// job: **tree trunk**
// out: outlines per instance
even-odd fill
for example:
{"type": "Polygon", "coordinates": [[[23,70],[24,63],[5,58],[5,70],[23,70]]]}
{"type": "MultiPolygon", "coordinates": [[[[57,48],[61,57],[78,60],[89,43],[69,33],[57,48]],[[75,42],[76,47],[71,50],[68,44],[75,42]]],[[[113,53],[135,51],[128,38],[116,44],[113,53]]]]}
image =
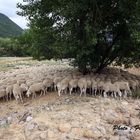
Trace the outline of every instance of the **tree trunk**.
{"type": "Polygon", "coordinates": [[[95,73],[99,73],[99,75],[102,71],[107,65],[106,64],[102,64],[96,69],[95,73]]]}

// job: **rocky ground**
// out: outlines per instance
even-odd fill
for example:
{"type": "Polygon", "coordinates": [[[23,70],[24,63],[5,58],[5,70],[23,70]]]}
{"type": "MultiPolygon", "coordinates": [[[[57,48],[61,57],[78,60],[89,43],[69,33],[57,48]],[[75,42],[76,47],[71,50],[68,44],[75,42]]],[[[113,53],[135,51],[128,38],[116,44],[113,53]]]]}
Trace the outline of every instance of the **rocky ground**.
{"type": "MultiPolygon", "coordinates": [[[[63,95],[60,97],[58,97],[57,93],[49,93],[43,97],[38,97],[33,100],[29,99],[24,101],[24,103],[18,103],[14,100],[8,102],[0,101],[0,140],[140,140],[140,130],[133,129],[137,124],[139,129],[140,125],[140,100],[134,100],[130,99],[124,100],[120,100],[109,98],[104,99],[100,97],[79,97],[79,95],[63,95]],[[115,125],[119,125],[122,127],[117,129],[113,129],[115,125]]],[[[26,61],[18,61],[17,64],[17,59],[9,63],[9,58],[5,63],[5,59],[0,61],[0,71],[7,71],[10,69],[16,69],[27,66],[28,67],[37,64],[41,65],[45,63],[52,65],[52,64],[57,63],[52,61],[48,62],[38,62],[30,60],[26,61]]],[[[134,69],[134,68],[129,71],[134,74],[140,74],[140,69],[134,69]]]]}
{"type": "Polygon", "coordinates": [[[50,93],[43,97],[38,97],[34,100],[30,100],[30,99],[26,101],[22,104],[18,104],[14,101],[6,103],[5,102],[0,104],[0,108],[1,112],[0,117],[0,140],[140,140],[140,129],[134,130],[113,130],[113,125],[127,125],[128,128],[131,128],[136,125],[140,125],[140,100],[134,100],[130,99],[126,100],[118,100],[110,98],[105,99],[101,97],[79,97],[79,95],[73,95],[71,96],[67,95],[63,95],[60,97],[57,96],[57,93],[50,93]]]}

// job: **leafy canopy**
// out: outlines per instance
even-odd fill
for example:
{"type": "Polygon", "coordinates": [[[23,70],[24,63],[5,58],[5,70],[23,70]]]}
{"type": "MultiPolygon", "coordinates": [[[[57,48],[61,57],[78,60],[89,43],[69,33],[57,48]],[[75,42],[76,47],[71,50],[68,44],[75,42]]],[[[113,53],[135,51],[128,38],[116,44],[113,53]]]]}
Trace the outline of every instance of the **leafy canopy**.
{"type": "Polygon", "coordinates": [[[100,72],[103,68],[113,63],[117,65],[123,65],[127,67],[134,65],[140,66],[140,0],[50,0],[30,0],[25,4],[23,5],[19,3],[17,7],[21,9],[21,11],[17,13],[22,16],[26,16],[30,22],[29,27],[33,32],[33,36],[34,40],[33,42],[35,50],[38,50],[37,53],[38,58],[42,57],[49,58],[74,58],[73,65],[77,66],[84,73],[86,73],[88,69],[91,70],[95,67],[96,72],[100,72]]]}

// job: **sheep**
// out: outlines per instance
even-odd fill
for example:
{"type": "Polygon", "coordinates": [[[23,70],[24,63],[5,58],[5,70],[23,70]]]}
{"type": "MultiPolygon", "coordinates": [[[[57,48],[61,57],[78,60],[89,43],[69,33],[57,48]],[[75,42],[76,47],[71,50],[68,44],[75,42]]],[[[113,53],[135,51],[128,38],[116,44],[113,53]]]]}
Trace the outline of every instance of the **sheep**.
{"type": "Polygon", "coordinates": [[[69,82],[69,88],[70,96],[71,94],[73,90],[73,89],[78,87],[78,79],[71,79],[69,82]]]}
{"type": "Polygon", "coordinates": [[[86,79],[87,83],[87,89],[89,89],[89,92],[91,95],[92,91],[92,82],[90,78],[91,77],[87,77],[86,79]]]}
{"type": "Polygon", "coordinates": [[[26,83],[27,86],[30,86],[34,84],[34,81],[30,79],[31,80],[27,80],[26,83]]]}
{"type": "Polygon", "coordinates": [[[87,83],[86,78],[80,78],[78,81],[78,86],[80,89],[80,95],[81,97],[83,92],[84,93],[86,97],[86,95],[87,83]]]}
{"type": "Polygon", "coordinates": [[[120,98],[122,95],[121,91],[120,90],[119,85],[114,83],[113,85],[111,82],[112,81],[106,81],[108,82],[104,83],[103,88],[103,96],[106,97],[107,97],[107,93],[110,92],[112,92],[113,93],[115,98],[116,98],[116,96],[117,92],[120,98]]]}
{"type": "Polygon", "coordinates": [[[97,94],[98,86],[98,82],[96,80],[92,79],[92,96],[94,93],[95,97],[97,94]]]}
{"type": "Polygon", "coordinates": [[[61,80],[61,81],[57,83],[58,94],[60,97],[62,92],[66,93],[67,91],[68,86],[69,88],[69,82],[71,79],[71,77],[67,77],[61,80]]]}
{"type": "Polygon", "coordinates": [[[13,85],[13,94],[16,101],[21,100],[19,101],[23,102],[22,97],[22,91],[20,87],[18,81],[17,83],[13,85]]]}
{"type": "Polygon", "coordinates": [[[28,89],[28,88],[27,84],[21,84],[20,86],[23,97],[25,94],[23,93],[26,93],[28,89]]]}
{"type": "Polygon", "coordinates": [[[53,86],[53,79],[48,78],[44,80],[43,83],[44,86],[46,91],[47,91],[49,87],[52,92],[53,86]]]}
{"type": "Polygon", "coordinates": [[[125,97],[126,98],[128,93],[131,94],[132,94],[131,89],[130,91],[129,83],[125,81],[119,81],[114,83],[117,84],[120,90],[124,92],[123,97],[125,97]]]}
{"type": "Polygon", "coordinates": [[[9,97],[11,101],[11,97],[13,93],[13,85],[8,85],[6,88],[6,94],[7,98],[6,96],[7,102],[9,97]]]}
{"type": "Polygon", "coordinates": [[[55,77],[53,80],[54,88],[55,92],[57,89],[57,84],[61,81],[63,77],[55,77]]]}
{"type": "MultiPolygon", "coordinates": [[[[105,84],[105,81],[101,81],[98,79],[96,79],[97,89],[100,95],[103,91],[103,88],[105,84]]],[[[96,93],[97,95],[97,90],[96,93]]]]}
{"type": "Polygon", "coordinates": [[[32,98],[36,98],[36,92],[40,92],[41,90],[41,92],[40,96],[42,96],[43,93],[45,96],[46,93],[45,88],[43,84],[44,83],[36,83],[32,85],[31,85],[28,90],[26,94],[28,98],[32,93],[32,98]]]}
{"type": "Polygon", "coordinates": [[[5,98],[6,94],[6,90],[5,89],[0,87],[0,98],[6,99],[5,98]]]}

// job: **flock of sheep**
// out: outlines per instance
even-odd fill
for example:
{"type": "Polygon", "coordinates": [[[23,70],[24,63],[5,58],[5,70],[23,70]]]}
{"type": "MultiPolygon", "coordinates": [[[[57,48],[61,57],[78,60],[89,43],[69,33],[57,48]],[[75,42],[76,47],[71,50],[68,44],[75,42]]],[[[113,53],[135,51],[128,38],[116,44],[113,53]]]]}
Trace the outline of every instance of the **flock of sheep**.
{"type": "Polygon", "coordinates": [[[86,94],[90,94],[95,96],[99,95],[100,96],[106,97],[111,96],[115,98],[125,98],[132,95],[134,91],[140,88],[140,76],[132,75],[127,72],[120,69],[111,68],[107,69],[104,70],[102,74],[96,74],[92,73],[88,75],[83,75],[75,69],[69,66],[54,65],[50,65],[50,66],[44,64],[44,65],[38,67],[38,66],[13,70],[6,72],[0,72],[0,98],[4,98],[6,101],[11,100],[12,96],[13,98],[14,96],[15,100],[23,102],[24,98],[32,96],[32,98],[35,98],[38,94],[41,96],[47,94],[47,92],[53,91],[57,91],[59,96],[63,93],[75,94],[79,94],[81,97],[83,93],[86,97],[86,94]]]}

